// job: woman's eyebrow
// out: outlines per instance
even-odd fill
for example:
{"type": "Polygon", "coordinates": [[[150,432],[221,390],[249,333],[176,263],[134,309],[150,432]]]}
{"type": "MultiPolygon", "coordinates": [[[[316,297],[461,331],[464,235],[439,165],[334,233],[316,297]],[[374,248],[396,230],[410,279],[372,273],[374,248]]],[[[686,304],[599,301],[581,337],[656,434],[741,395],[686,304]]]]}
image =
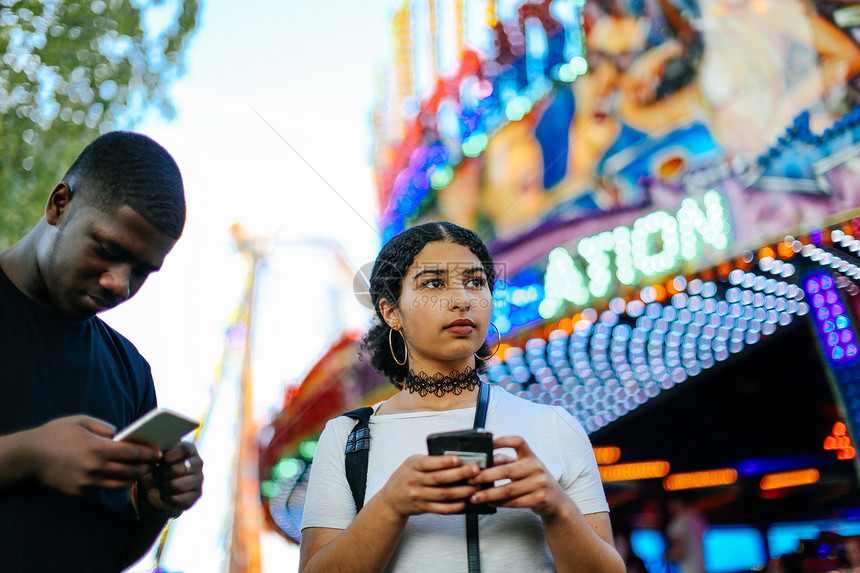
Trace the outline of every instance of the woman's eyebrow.
{"type": "Polygon", "coordinates": [[[421,277],[425,275],[442,276],[446,274],[446,271],[441,269],[428,269],[417,272],[414,276],[412,280],[417,280],[421,277]]]}

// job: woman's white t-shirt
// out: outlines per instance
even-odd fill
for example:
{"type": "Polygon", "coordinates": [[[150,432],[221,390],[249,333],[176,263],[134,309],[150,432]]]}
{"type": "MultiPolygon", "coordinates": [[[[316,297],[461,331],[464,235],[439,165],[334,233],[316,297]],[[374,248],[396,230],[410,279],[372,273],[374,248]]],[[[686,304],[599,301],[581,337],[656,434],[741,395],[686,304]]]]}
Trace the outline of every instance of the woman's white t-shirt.
{"type": "MultiPolygon", "coordinates": [[[[609,511],[591,445],[581,425],[564,408],[533,403],[513,395],[492,384],[485,428],[497,437],[515,435],[521,436],[584,514],[609,511]]],[[[370,500],[406,458],[417,453],[427,454],[426,439],[428,434],[472,428],[475,407],[456,410],[374,415],[370,418],[371,447],[369,455],[366,500],[370,500]]],[[[497,513],[479,516],[480,553],[483,573],[510,573],[555,571],[540,519],[531,510],[499,508],[497,513]]],[[[301,528],[314,527],[345,529],[356,515],[354,502],[345,472],[344,449],[347,436],[355,424],[353,419],[342,416],[329,421],[320,438],[311,471],[301,528]]],[[[410,517],[402,537],[386,571],[418,573],[465,571],[467,561],[465,519],[463,515],[424,514],[410,517]]],[[[499,450],[513,456],[513,450],[499,450]]]]}

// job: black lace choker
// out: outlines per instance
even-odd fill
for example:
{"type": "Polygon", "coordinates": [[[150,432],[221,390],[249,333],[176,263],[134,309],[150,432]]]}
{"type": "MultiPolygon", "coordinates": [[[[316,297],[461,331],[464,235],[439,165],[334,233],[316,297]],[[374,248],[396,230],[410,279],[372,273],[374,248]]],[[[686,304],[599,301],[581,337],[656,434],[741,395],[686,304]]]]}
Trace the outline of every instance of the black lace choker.
{"type": "Polygon", "coordinates": [[[440,373],[429,375],[423,372],[409,371],[404,380],[404,389],[411,393],[417,393],[422,397],[432,393],[439,397],[449,393],[458,395],[465,391],[472,391],[480,382],[477,371],[468,366],[462,373],[456,370],[447,375],[440,373]]]}

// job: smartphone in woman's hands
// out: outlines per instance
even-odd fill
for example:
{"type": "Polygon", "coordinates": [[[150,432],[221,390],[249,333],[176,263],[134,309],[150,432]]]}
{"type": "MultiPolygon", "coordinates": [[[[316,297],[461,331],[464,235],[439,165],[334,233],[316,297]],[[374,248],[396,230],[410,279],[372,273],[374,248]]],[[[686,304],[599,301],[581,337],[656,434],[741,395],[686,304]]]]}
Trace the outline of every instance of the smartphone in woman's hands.
{"type": "MultiPolygon", "coordinates": [[[[476,464],[483,469],[493,466],[493,434],[482,430],[471,429],[459,431],[432,434],[427,437],[428,451],[430,455],[457,455],[463,464],[476,464]]],[[[459,513],[471,513],[488,514],[496,512],[496,508],[483,504],[474,504],[467,500],[465,509],[459,513]]],[[[480,485],[482,489],[487,489],[493,485],[488,483],[480,485]]]]}

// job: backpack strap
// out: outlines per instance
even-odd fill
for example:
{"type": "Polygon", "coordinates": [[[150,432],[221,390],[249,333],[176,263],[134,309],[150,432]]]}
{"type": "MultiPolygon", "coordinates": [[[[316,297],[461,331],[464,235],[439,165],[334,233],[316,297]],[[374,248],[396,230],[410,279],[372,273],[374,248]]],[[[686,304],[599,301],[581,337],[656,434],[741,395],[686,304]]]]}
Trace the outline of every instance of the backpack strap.
{"type": "Polygon", "coordinates": [[[485,428],[488,405],[490,388],[488,383],[481,382],[479,386],[479,392],[474,421],[473,425],[473,429],[485,428]]]}
{"type": "Polygon", "coordinates": [[[369,419],[373,412],[372,407],[363,407],[342,414],[358,421],[348,436],[345,448],[345,466],[346,476],[352,492],[357,512],[362,509],[365,496],[367,477],[370,440],[369,419]]]}
{"type": "MultiPolygon", "coordinates": [[[[468,573],[480,573],[481,568],[480,563],[478,521],[478,515],[474,513],[466,513],[467,550],[468,573]]],[[[483,428],[485,424],[489,399],[489,384],[482,382],[480,384],[473,429],[483,428]]]]}

